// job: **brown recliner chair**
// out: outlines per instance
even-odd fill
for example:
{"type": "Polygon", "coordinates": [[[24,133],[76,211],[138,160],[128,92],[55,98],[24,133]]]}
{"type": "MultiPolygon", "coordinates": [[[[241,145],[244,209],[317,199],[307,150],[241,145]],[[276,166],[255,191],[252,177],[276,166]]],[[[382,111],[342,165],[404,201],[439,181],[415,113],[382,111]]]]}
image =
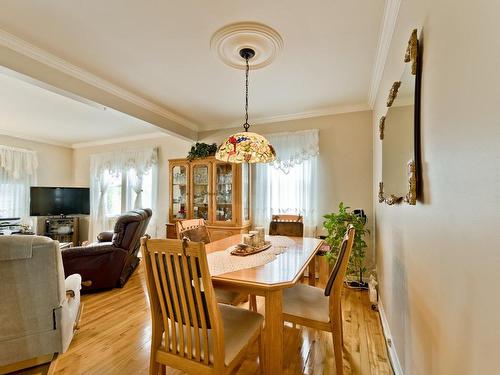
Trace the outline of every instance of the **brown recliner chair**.
{"type": "Polygon", "coordinates": [[[152,209],[137,209],[125,213],[119,217],[112,232],[103,232],[97,236],[98,243],[88,246],[70,248],[62,251],[64,270],[66,275],[77,273],[82,276],[82,292],[86,292],[117,287],[123,287],[130,276],[138,265],[140,260],[137,256],[140,246],[140,238],[145,235],[146,230],[152,215],[152,209]]]}

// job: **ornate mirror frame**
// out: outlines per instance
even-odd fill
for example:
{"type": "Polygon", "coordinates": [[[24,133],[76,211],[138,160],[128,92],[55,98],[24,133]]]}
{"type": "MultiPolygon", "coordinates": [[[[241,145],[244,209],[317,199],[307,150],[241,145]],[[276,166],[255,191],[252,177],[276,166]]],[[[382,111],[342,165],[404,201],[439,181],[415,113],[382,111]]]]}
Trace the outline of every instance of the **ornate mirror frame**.
{"type": "MultiPolygon", "coordinates": [[[[417,29],[414,29],[411,34],[405,54],[403,62],[411,64],[411,74],[415,76],[415,96],[414,119],[414,158],[407,163],[408,189],[405,197],[400,197],[393,194],[387,195],[384,192],[384,186],[383,182],[379,182],[378,202],[393,205],[402,201],[410,205],[416,205],[417,199],[417,177],[420,172],[420,97],[421,75],[421,53],[422,49],[417,36],[417,29]]],[[[387,110],[391,107],[397,95],[402,81],[395,81],[391,88],[387,100],[387,110]]],[[[379,138],[382,143],[384,136],[386,113],[379,119],[379,138]]]]}

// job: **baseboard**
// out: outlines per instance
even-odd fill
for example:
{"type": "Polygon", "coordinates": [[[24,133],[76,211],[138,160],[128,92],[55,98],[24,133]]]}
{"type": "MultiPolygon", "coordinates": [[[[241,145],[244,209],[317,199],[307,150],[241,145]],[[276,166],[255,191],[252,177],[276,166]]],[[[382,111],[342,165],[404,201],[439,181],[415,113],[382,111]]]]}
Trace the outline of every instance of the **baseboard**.
{"type": "Polygon", "coordinates": [[[398,357],[394,343],[392,337],[389,326],[381,300],[379,298],[378,304],[378,308],[384,334],[391,364],[395,375],[402,375],[404,374],[398,357]]]}

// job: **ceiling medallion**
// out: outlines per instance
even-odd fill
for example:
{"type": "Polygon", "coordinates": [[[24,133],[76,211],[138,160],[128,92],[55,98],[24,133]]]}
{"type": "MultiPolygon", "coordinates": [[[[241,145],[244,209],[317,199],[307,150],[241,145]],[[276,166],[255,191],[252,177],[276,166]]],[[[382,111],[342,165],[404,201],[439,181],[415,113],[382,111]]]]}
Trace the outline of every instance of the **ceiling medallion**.
{"type": "Polygon", "coordinates": [[[274,61],[283,48],[284,43],[282,38],[277,31],[266,25],[255,22],[239,22],[227,25],[215,32],[211,39],[210,44],[212,50],[223,62],[231,67],[244,70],[246,66],[245,60],[241,58],[240,51],[245,48],[253,49],[256,55],[252,57],[251,66],[253,70],[267,66],[274,61]]]}

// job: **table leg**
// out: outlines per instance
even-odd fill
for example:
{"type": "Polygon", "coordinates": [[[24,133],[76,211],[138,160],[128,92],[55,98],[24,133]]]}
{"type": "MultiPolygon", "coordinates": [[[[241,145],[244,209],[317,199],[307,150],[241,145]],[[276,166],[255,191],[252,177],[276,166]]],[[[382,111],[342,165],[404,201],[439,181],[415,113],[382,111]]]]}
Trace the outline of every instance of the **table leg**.
{"type": "Polygon", "coordinates": [[[326,257],[327,256],[319,256],[319,282],[322,287],[326,286],[331,269],[330,265],[326,257]]]}
{"type": "Polygon", "coordinates": [[[263,333],[264,335],[264,375],[275,375],[283,373],[283,324],[282,311],[283,303],[282,290],[268,291],[265,296],[265,328],[263,333]]]}
{"type": "Polygon", "coordinates": [[[309,285],[311,286],[315,286],[316,282],[316,256],[310,261],[308,269],[309,277],[309,285]]]}

